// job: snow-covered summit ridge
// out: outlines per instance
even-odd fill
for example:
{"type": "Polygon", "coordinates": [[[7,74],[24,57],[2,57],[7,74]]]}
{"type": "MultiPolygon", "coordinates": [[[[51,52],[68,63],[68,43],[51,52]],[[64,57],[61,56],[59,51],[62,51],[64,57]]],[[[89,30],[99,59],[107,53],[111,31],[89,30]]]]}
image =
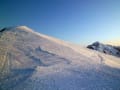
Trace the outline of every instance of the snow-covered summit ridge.
{"type": "MultiPolygon", "coordinates": [[[[70,48],[71,48],[79,53],[81,53],[81,51],[82,51],[83,54],[85,51],[81,49],[81,47],[79,47],[80,45],[77,45],[67,41],[61,40],[61,39],[57,39],[57,38],[43,34],[35,31],[36,31],[26,26],[18,26],[15,28],[19,30],[23,30],[23,31],[26,31],[34,34],[43,38],[47,39],[46,39],[61,45],[63,45],[70,48]],[[80,50],[82,50],[80,51],[80,50]]],[[[86,48],[83,48],[86,49],[86,48]]]]}
{"type": "MultiPolygon", "coordinates": [[[[115,90],[119,90],[120,88],[120,58],[109,55],[106,55],[97,51],[88,49],[88,48],[66,42],[43,34],[38,33],[29,28],[25,26],[16,26],[18,27],[6,28],[2,29],[3,33],[0,33],[0,41],[1,39],[0,46],[0,58],[0,78],[0,90],[84,90],[115,90]],[[9,47],[9,49],[7,48],[5,47],[9,47]]],[[[98,42],[97,44],[98,45],[94,44],[99,46],[98,42]]]]}

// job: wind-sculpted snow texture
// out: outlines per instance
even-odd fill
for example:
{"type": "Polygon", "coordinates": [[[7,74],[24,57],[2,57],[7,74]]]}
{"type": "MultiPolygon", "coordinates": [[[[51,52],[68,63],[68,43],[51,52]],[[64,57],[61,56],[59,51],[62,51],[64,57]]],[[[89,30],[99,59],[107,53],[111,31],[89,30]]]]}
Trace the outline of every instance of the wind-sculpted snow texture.
{"type": "Polygon", "coordinates": [[[89,49],[66,42],[41,34],[37,33],[25,26],[20,26],[18,27],[12,27],[3,29],[0,33],[0,90],[120,90],[120,58],[119,58],[112,56],[103,54],[96,51],[89,50],[89,49]]]}

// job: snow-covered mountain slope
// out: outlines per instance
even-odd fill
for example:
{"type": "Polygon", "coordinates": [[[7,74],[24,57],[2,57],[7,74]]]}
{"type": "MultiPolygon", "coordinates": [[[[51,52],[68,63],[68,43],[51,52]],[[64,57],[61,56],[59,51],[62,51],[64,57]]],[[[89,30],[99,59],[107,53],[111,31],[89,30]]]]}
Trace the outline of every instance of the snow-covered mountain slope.
{"type": "Polygon", "coordinates": [[[83,47],[73,44],[64,41],[35,32],[31,29],[25,26],[21,26],[17,27],[7,28],[0,30],[0,90],[119,90],[120,88],[120,58],[108,55],[105,55],[96,51],[93,51],[83,47]]]}
{"type": "Polygon", "coordinates": [[[120,57],[120,47],[119,46],[115,46],[104,44],[97,42],[96,42],[92,44],[87,46],[87,48],[99,51],[106,54],[113,55],[119,57],[120,57]]]}

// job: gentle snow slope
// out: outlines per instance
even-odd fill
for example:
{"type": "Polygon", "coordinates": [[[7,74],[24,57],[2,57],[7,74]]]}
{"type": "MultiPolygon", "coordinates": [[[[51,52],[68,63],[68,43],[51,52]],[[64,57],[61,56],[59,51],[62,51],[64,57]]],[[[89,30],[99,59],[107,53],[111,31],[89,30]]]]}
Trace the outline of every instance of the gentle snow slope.
{"type": "Polygon", "coordinates": [[[109,55],[105,55],[96,51],[93,51],[83,47],[73,44],[51,37],[32,31],[32,30],[25,26],[19,26],[21,27],[9,28],[2,35],[10,41],[6,42],[5,40],[0,43],[2,47],[6,47],[11,46],[11,48],[7,50],[8,55],[6,60],[10,63],[4,68],[4,71],[9,69],[9,71],[6,75],[2,81],[1,85],[1,89],[8,90],[6,89],[13,90],[119,90],[120,88],[120,58],[114,57],[109,55]],[[2,42],[4,45],[1,44],[2,42]]]}

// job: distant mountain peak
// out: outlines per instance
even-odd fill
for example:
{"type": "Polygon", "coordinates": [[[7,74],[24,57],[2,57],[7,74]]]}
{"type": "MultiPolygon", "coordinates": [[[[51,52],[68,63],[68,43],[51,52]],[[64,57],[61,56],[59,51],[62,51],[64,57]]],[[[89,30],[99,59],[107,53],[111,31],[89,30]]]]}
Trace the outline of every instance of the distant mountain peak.
{"type": "Polygon", "coordinates": [[[98,42],[94,42],[93,44],[87,46],[87,48],[101,52],[107,54],[120,57],[120,47],[118,47],[106,44],[103,44],[97,41],[98,42]]]}

